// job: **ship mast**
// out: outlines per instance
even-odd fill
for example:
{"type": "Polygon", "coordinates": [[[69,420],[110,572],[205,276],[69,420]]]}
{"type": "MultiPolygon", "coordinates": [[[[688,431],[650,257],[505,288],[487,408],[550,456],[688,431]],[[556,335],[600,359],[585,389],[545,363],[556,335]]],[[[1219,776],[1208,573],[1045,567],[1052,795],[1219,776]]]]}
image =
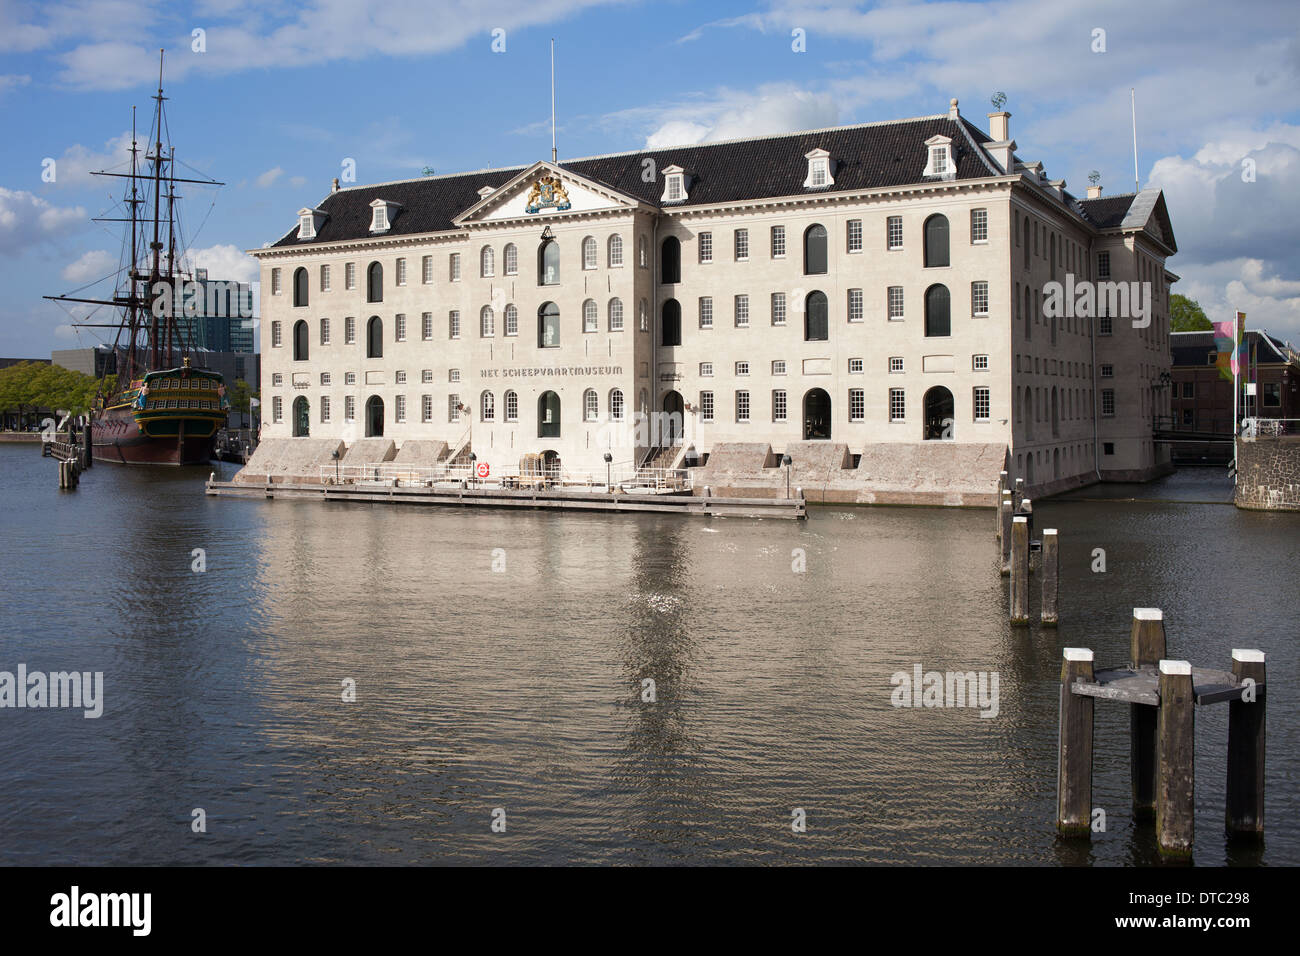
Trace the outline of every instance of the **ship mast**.
{"type": "Polygon", "coordinates": [[[150,277],[148,295],[151,309],[149,344],[150,355],[149,368],[153,370],[160,368],[160,334],[158,309],[155,302],[159,295],[161,242],[159,237],[160,231],[160,198],[163,162],[162,149],[162,112],[164,99],[162,89],[163,61],[163,51],[160,50],[159,86],[154,98],[156,102],[155,115],[155,135],[154,154],[145,158],[152,160],[153,197],[150,277]]]}

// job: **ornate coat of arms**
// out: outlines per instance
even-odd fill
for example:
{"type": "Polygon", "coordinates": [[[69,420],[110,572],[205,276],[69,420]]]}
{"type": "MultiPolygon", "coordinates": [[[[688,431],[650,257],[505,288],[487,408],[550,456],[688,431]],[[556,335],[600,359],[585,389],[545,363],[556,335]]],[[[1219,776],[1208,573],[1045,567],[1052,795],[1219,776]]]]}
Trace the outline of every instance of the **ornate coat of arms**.
{"type": "Polygon", "coordinates": [[[533,185],[527,199],[526,212],[535,213],[544,208],[554,208],[560,211],[569,209],[571,204],[566,190],[558,178],[548,176],[540,179],[533,185]]]}

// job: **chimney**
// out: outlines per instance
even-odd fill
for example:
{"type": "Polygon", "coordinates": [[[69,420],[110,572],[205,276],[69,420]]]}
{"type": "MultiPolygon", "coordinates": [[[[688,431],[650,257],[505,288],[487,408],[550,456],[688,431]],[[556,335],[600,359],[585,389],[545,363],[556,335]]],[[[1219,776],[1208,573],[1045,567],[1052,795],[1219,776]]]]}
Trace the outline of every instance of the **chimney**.
{"type": "Polygon", "coordinates": [[[337,177],[333,178],[332,183],[331,193],[335,193],[340,189],[339,180],[337,177]]]}
{"type": "Polygon", "coordinates": [[[1089,185],[1087,188],[1087,199],[1097,199],[1101,197],[1103,187],[1100,185],[1089,185]]]}
{"type": "Polygon", "coordinates": [[[988,113],[990,138],[995,142],[1004,142],[1009,140],[1009,119],[1011,115],[1007,110],[988,113]]]}
{"type": "Polygon", "coordinates": [[[956,97],[950,99],[950,105],[948,115],[948,119],[955,121],[959,119],[958,100],[956,97]]]}

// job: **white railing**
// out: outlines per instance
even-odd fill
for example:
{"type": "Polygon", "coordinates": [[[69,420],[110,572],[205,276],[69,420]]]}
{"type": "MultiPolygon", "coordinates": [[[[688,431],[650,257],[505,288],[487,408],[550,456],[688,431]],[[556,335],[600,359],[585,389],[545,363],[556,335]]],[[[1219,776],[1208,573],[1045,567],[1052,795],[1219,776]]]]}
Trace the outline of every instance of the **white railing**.
{"type": "Polygon", "coordinates": [[[468,464],[460,465],[442,464],[430,466],[419,466],[399,463],[388,462],[357,465],[323,465],[320,469],[321,483],[358,484],[379,484],[403,486],[417,486],[432,483],[453,482],[457,483],[472,477],[472,467],[468,464]]]}
{"type": "Polygon", "coordinates": [[[1264,437],[1280,437],[1286,435],[1300,435],[1300,419],[1266,418],[1251,417],[1242,419],[1240,435],[1247,438],[1264,437]]]}
{"type": "Polygon", "coordinates": [[[628,463],[608,470],[582,471],[554,468],[538,470],[505,469],[480,478],[474,464],[420,466],[386,462],[357,465],[330,464],[320,466],[320,481],[324,484],[381,485],[400,487],[415,487],[445,484],[462,484],[482,488],[564,488],[609,489],[628,492],[666,492],[689,491],[692,486],[691,474],[687,469],[634,468],[628,463]]]}

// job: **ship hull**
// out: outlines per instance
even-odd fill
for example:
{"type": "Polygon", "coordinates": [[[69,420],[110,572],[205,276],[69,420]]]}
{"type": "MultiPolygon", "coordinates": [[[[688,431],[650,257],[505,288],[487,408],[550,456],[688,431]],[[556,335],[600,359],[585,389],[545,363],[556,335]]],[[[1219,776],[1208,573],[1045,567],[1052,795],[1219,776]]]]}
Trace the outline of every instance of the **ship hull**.
{"type": "Polygon", "coordinates": [[[216,432],[226,421],[220,376],[206,370],[192,370],[187,366],[181,369],[150,373],[120,398],[125,400],[95,414],[90,425],[93,459],[107,463],[174,466],[206,464],[212,459],[216,432]]]}

